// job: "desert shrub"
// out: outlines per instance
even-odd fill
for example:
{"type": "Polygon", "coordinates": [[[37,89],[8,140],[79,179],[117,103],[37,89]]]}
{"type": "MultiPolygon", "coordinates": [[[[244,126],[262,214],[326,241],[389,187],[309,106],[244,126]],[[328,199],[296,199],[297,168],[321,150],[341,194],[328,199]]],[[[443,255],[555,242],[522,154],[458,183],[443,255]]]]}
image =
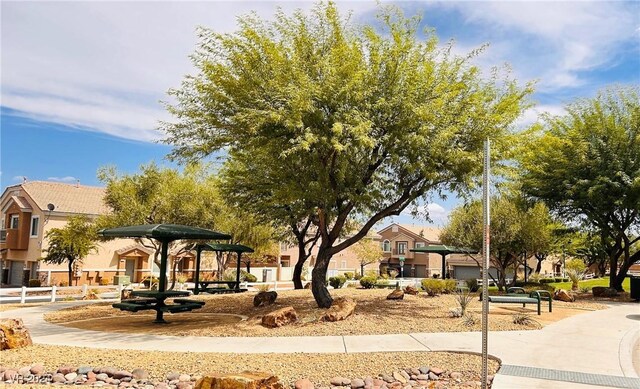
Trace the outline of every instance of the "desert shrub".
{"type": "Polygon", "coordinates": [[[563,282],[563,278],[561,277],[555,277],[554,280],[554,282],[563,282]]]}
{"type": "Polygon", "coordinates": [[[531,315],[521,313],[517,313],[512,316],[512,320],[514,324],[528,326],[533,325],[539,323],[534,319],[530,316],[531,315]]]}
{"type": "Polygon", "coordinates": [[[177,273],[176,276],[176,281],[181,284],[187,282],[188,276],[187,274],[183,273],[177,273]]]}
{"type": "Polygon", "coordinates": [[[543,278],[538,281],[542,284],[547,284],[556,282],[557,281],[553,278],[543,278]]]}
{"type": "Polygon", "coordinates": [[[477,279],[467,279],[465,282],[470,292],[477,292],[479,289],[479,285],[477,281],[477,279]]]}
{"type": "Polygon", "coordinates": [[[41,285],[41,280],[39,279],[29,279],[28,284],[29,287],[40,287],[41,285]]]}
{"type": "Polygon", "coordinates": [[[362,276],[359,272],[355,272],[354,277],[355,280],[358,280],[362,278],[362,276]]]}
{"type": "Polygon", "coordinates": [[[377,277],[368,275],[366,276],[361,277],[359,281],[361,286],[366,289],[370,289],[374,287],[376,285],[377,281],[377,277]]]}
{"type": "Polygon", "coordinates": [[[100,279],[99,284],[99,285],[104,286],[109,285],[111,284],[111,280],[112,279],[103,277],[103,278],[100,279]]]}
{"type": "Polygon", "coordinates": [[[460,308],[451,308],[449,311],[449,316],[453,318],[459,318],[463,316],[463,314],[460,308]]]}
{"type": "Polygon", "coordinates": [[[258,285],[254,286],[255,288],[258,292],[265,292],[269,291],[269,290],[271,286],[270,284],[260,284],[262,285],[258,285]]]}
{"type": "MultiPolygon", "coordinates": [[[[239,278],[241,282],[257,282],[257,277],[252,274],[248,272],[245,270],[241,269],[240,272],[240,278],[239,278]]],[[[226,281],[235,281],[236,279],[236,270],[227,270],[223,275],[223,280],[226,281]]]]}
{"type": "Polygon", "coordinates": [[[397,278],[397,277],[399,273],[397,270],[393,270],[389,271],[389,278],[393,279],[397,278]]]}
{"type": "Polygon", "coordinates": [[[432,276],[433,279],[437,279],[441,276],[438,274],[434,273],[432,276]]]}
{"type": "Polygon", "coordinates": [[[66,287],[70,285],[69,284],[68,281],[60,281],[58,284],[58,286],[62,287],[66,287]]]}
{"type": "Polygon", "coordinates": [[[354,276],[354,273],[352,272],[346,272],[342,275],[344,276],[346,280],[352,280],[354,276]]]}
{"type": "Polygon", "coordinates": [[[434,279],[424,279],[421,283],[422,287],[427,293],[430,296],[435,296],[442,293],[442,292],[444,288],[444,283],[442,280],[434,279]]]}
{"type": "Polygon", "coordinates": [[[462,290],[455,293],[455,298],[461,312],[461,316],[464,316],[466,312],[467,308],[471,302],[474,296],[467,291],[462,290]]]}
{"type": "Polygon", "coordinates": [[[538,273],[533,273],[528,276],[528,280],[531,282],[535,283],[539,283],[542,278],[542,276],[538,273]]]}
{"type": "Polygon", "coordinates": [[[379,275],[378,271],[374,270],[367,270],[364,275],[365,276],[373,277],[377,279],[378,277],[379,279],[379,275]]]}
{"type": "Polygon", "coordinates": [[[475,315],[468,313],[462,317],[462,324],[466,326],[470,327],[474,326],[479,323],[479,318],[475,315]]]}
{"type": "MultiPolygon", "coordinates": [[[[154,276],[145,276],[141,282],[146,288],[150,288],[151,285],[156,284],[159,282],[159,278],[154,276]]],[[[108,285],[109,283],[109,279],[102,278],[100,282],[100,285],[108,285]],[[104,280],[108,281],[105,283],[103,283],[103,279],[104,280]]]]}
{"type": "Polygon", "coordinates": [[[546,290],[552,293],[555,291],[555,287],[546,283],[544,284],[540,283],[528,282],[526,283],[518,283],[520,287],[524,288],[526,293],[531,293],[532,291],[541,290],[546,290]]]}
{"type": "Polygon", "coordinates": [[[390,278],[389,274],[388,274],[385,272],[384,272],[378,277],[381,279],[386,280],[390,278]]]}
{"type": "Polygon", "coordinates": [[[446,280],[442,280],[443,284],[443,293],[448,294],[455,292],[457,285],[457,283],[455,279],[444,279],[446,280]]]}
{"type": "Polygon", "coordinates": [[[85,300],[96,300],[100,299],[99,294],[100,296],[100,293],[98,289],[89,289],[86,294],[83,298],[85,300]]]}
{"type": "Polygon", "coordinates": [[[329,279],[329,283],[334,289],[338,289],[342,287],[346,281],[346,278],[343,276],[339,275],[339,276],[330,277],[329,279]]]}
{"type": "Polygon", "coordinates": [[[63,299],[63,301],[75,301],[75,298],[71,296],[65,296],[63,299]]]}
{"type": "Polygon", "coordinates": [[[346,286],[348,288],[356,288],[357,286],[357,284],[355,283],[347,283],[346,286]]]}
{"type": "Polygon", "coordinates": [[[244,277],[244,281],[252,283],[257,282],[257,277],[251,273],[245,272],[244,277]]]}

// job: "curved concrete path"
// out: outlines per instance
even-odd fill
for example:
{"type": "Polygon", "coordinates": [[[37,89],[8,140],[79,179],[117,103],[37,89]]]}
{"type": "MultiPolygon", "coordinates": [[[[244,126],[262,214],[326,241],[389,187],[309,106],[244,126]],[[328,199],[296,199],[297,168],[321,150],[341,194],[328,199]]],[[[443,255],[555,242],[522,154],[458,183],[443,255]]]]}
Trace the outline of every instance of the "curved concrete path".
{"type": "MultiPolygon", "coordinates": [[[[489,333],[489,353],[501,359],[502,368],[495,378],[493,388],[590,388],[599,387],[640,388],[640,380],[633,361],[640,362],[640,305],[632,303],[610,304],[609,309],[589,312],[567,318],[534,331],[502,331],[489,333]]],[[[239,353],[338,353],[416,351],[454,351],[481,352],[481,332],[392,334],[388,335],[334,336],[284,337],[193,337],[110,333],[75,329],[47,323],[43,318],[44,313],[73,305],[62,303],[2,312],[0,317],[21,317],[31,332],[34,343],[43,344],[113,349],[127,349],[184,352],[239,353]]]]}

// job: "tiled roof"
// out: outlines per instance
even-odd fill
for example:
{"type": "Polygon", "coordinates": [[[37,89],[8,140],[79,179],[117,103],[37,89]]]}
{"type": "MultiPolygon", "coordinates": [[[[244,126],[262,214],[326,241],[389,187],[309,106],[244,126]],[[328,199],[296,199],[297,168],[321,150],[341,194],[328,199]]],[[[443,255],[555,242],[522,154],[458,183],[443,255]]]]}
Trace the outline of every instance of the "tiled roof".
{"type": "Polygon", "coordinates": [[[31,210],[31,207],[29,203],[24,197],[20,196],[11,196],[11,199],[17,204],[20,209],[25,210],[31,210]]]}
{"type": "Polygon", "coordinates": [[[422,236],[430,241],[435,242],[439,242],[441,238],[439,238],[441,231],[439,228],[431,226],[425,226],[410,224],[398,224],[399,226],[412,232],[415,234],[422,236]]]}
{"type": "Polygon", "coordinates": [[[97,187],[80,185],[51,182],[37,181],[30,181],[17,186],[21,186],[42,211],[46,211],[48,203],[55,204],[55,212],[98,215],[108,213],[108,207],[104,204],[103,199],[105,195],[105,189],[101,187],[97,187]]]}

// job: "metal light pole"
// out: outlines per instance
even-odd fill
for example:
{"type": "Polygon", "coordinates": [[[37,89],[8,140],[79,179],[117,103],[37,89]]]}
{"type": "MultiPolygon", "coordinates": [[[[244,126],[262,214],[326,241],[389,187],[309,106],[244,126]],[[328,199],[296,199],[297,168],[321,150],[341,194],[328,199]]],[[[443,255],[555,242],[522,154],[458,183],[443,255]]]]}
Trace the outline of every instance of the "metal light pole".
{"type": "Polygon", "coordinates": [[[488,385],[488,314],[489,307],[488,298],[488,278],[489,264],[490,242],[490,192],[489,188],[490,180],[490,142],[487,138],[484,145],[484,159],[483,182],[483,213],[484,229],[482,275],[482,371],[481,375],[482,385],[482,389],[487,389],[488,385]]]}

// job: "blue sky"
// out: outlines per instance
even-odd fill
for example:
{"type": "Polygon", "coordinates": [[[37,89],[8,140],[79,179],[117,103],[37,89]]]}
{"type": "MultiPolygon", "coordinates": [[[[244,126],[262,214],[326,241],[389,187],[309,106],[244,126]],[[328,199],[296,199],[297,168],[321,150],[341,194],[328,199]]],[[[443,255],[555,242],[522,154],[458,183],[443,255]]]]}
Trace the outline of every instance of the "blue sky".
{"type": "MultiPolygon", "coordinates": [[[[201,24],[225,32],[235,30],[236,17],[253,10],[265,18],[271,17],[278,5],[289,11],[297,7],[310,8],[314,3],[229,2],[18,2],[2,1],[1,87],[0,182],[2,188],[21,181],[24,175],[30,180],[52,180],[97,185],[96,171],[101,166],[110,164],[125,172],[135,172],[140,164],[154,161],[164,164],[169,147],[154,142],[162,136],[155,130],[158,120],[171,120],[160,103],[169,88],[178,86],[182,78],[193,70],[188,57],[196,45],[195,28],[201,24]]],[[[466,53],[486,43],[490,44],[475,62],[484,69],[509,63],[516,78],[521,81],[538,80],[534,98],[538,105],[520,118],[519,125],[531,124],[540,113],[562,114],[562,105],[578,97],[592,97],[599,88],[615,83],[640,85],[640,1],[612,1],[608,2],[449,1],[445,2],[398,2],[407,14],[422,13],[425,26],[433,27],[443,43],[454,38],[456,53],[466,53]]],[[[352,10],[356,21],[362,24],[372,20],[376,12],[374,2],[338,2],[342,10],[352,10]]],[[[448,212],[460,201],[451,196],[446,200],[435,199],[427,206],[436,225],[443,225],[448,212]]],[[[413,222],[407,214],[396,221],[413,222]]]]}

